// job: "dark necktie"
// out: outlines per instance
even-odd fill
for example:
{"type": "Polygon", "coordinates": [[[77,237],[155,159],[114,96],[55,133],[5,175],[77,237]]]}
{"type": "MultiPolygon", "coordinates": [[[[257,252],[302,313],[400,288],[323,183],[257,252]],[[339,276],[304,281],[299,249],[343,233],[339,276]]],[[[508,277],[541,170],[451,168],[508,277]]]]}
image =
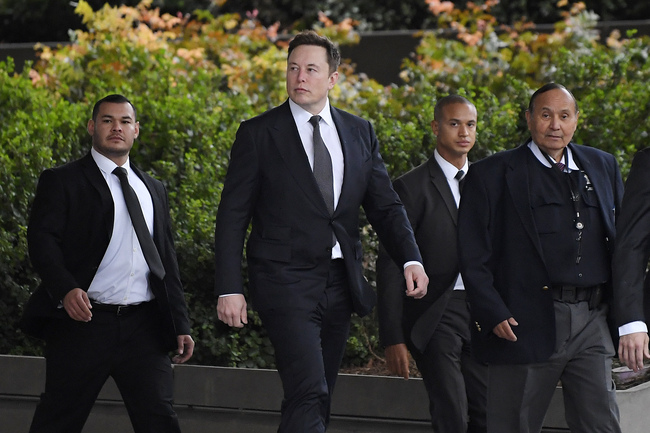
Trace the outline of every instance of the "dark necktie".
{"type": "Polygon", "coordinates": [[[313,142],[314,152],[313,173],[329,212],[331,216],[334,211],[334,202],[333,179],[332,164],[330,155],[325,145],[320,132],[319,124],[321,117],[317,115],[311,117],[309,121],[313,126],[313,142]]]}
{"type": "Polygon", "coordinates": [[[464,185],[465,180],[464,175],[465,174],[463,170],[459,170],[455,176],[455,179],[458,181],[459,185],[459,189],[461,193],[464,185]]]}
{"type": "Polygon", "coordinates": [[[564,163],[560,162],[557,162],[556,165],[560,171],[561,172],[565,172],[565,167],[566,167],[564,163]]]}
{"type": "Polygon", "coordinates": [[[147,263],[151,272],[161,280],[165,277],[165,271],[161,259],[147,227],[139,201],[135,192],[128,182],[127,171],[122,167],[116,167],[113,171],[120,181],[127,208],[135,231],[147,263]]]}

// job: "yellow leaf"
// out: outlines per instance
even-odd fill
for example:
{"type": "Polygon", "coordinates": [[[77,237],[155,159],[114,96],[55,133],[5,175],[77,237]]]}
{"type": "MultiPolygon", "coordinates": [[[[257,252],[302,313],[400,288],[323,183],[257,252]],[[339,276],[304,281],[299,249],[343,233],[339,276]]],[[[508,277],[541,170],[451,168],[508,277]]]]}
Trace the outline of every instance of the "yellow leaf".
{"type": "Polygon", "coordinates": [[[82,16],[82,21],[84,24],[91,20],[93,16],[94,12],[92,8],[86,1],[82,0],[80,0],[77,5],[75,9],[75,13],[82,16]]]}
{"type": "Polygon", "coordinates": [[[231,30],[236,27],[238,23],[236,19],[229,19],[229,20],[225,22],[224,26],[227,30],[231,30]]]}

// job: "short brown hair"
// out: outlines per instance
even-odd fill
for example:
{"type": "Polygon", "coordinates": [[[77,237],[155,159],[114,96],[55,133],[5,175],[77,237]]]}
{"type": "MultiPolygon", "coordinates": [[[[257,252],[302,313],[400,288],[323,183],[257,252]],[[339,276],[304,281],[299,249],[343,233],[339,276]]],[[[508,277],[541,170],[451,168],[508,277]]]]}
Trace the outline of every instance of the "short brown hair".
{"type": "Polygon", "coordinates": [[[310,45],[319,46],[325,48],[327,53],[327,58],[330,74],[337,70],[341,60],[341,55],[336,45],[326,37],[318,35],[317,33],[311,30],[298,33],[290,42],[288,52],[288,56],[290,56],[293,50],[300,45],[310,45]]]}

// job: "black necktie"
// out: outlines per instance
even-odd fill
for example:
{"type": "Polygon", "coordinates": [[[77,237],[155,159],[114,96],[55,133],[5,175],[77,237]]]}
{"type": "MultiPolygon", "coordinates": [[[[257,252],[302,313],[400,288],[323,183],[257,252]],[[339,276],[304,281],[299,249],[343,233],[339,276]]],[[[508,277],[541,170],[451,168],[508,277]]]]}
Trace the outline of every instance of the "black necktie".
{"type": "Polygon", "coordinates": [[[559,169],[561,172],[565,172],[565,168],[566,168],[565,164],[561,162],[554,163],[559,169]]]}
{"type": "Polygon", "coordinates": [[[122,167],[116,167],[112,172],[119,178],[126,204],[132,223],[147,263],[151,272],[161,280],[165,277],[165,271],[161,259],[147,227],[139,201],[135,192],[128,182],[127,171],[122,167]]]}
{"type": "Polygon", "coordinates": [[[334,202],[333,179],[332,164],[330,155],[325,145],[320,132],[319,124],[321,117],[317,115],[311,117],[309,121],[313,126],[313,140],[314,154],[313,171],[316,181],[327,206],[328,210],[331,216],[334,211],[334,202]]]}
{"type": "Polygon", "coordinates": [[[455,178],[459,183],[459,190],[462,194],[462,190],[464,185],[465,180],[464,175],[465,174],[463,170],[459,170],[455,176],[455,178]]]}

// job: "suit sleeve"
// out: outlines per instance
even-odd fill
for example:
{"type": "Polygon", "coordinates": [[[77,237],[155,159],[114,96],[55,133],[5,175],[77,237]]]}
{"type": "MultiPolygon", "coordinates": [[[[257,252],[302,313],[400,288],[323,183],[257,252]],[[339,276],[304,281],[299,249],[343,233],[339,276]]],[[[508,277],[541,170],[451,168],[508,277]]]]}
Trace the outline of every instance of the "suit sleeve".
{"type": "Polygon", "coordinates": [[[393,260],[400,266],[409,261],[417,261],[422,263],[422,258],[414,237],[413,231],[408,219],[403,205],[393,187],[382,158],[379,152],[379,145],[373,129],[370,123],[366,121],[368,130],[367,142],[369,143],[372,161],[372,168],[367,190],[362,204],[369,222],[375,230],[380,240],[393,260]]]}
{"type": "Polygon", "coordinates": [[[63,246],[66,234],[66,226],[68,207],[67,197],[62,181],[55,171],[50,169],[43,172],[40,176],[30,216],[27,235],[30,260],[41,279],[51,301],[56,305],[62,300],[69,291],[80,286],[75,277],[69,270],[66,264],[63,246]]]}
{"type": "MultiPolygon", "coordinates": [[[[376,268],[377,281],[379,334],[381,344],[385,347],[406,342],[405,341],[402,324],[404,293],[406,289],[403,266],[399,266],[393,261],[381,242],[380,242],[376,268]]],[[[403,183],[398,179],[394,184],[395,189],[401,197],[405,197],[409,192],[404,190],[403,183]]],[[[416,227],[407,208],[407,213],[414,231],[416,227]]],[[[408,207],[406,200],[404,207],[408,207]]]]}
{"type": "Polygon", "coordinates": [[[163,257],[165,272],[164,282],[168,298],[169,308],[173,317],[176,335],[189,335],[191,331],[187,305],[185,300],[183,287],[181,282],[178,262],[173,239],[173,236],[167,191],[160,182],[156,182],[157,193],[164,204],[165,213],[162,217],[164,220],[164,248],[163,257]]]}
{"type": "Polygon", "coordinates": [[[650,150],[643,150],[636,154],[626,184],[620,213],[616,223],[617,231],[617,237],[613,260],[613,285],[614,293],[613,302],[616,325],[621,326],[634,321],[646,321],[643,309],[644,301],[644,282],[646,274],[646,269],[650,255],[650,150]]]}
{"type": "Polygon", "coordinates": [[[495,232],[497,225],[496,208],[499,204],[495,195],[499,195],[499,184],[490,185],[489,190],[487,184],[489,175],[495,178],[500,174],[487,172],[491,170],[480,162],[473,164],[467,175],[458,215],[458,245],[460,270],[470,304],[473,318],[481,325],[482,332],[486,333],[491,332],[496,325],[513,316],[495,287],[494,262],[494,246],[495,232]]]}
{"type": "Polygon", "coordinates": [[[225,294],[244,293],[243,280],[241,273],[241,267],[244,241],[251,218],[259,188],[258,171],[259,159],[255,148],[255,144],[249,130],[248,124],[244,122],[239,127],[231,152],[231,157],[217,213],[215,231],[215,294],[219,296],[225,294]]]}

